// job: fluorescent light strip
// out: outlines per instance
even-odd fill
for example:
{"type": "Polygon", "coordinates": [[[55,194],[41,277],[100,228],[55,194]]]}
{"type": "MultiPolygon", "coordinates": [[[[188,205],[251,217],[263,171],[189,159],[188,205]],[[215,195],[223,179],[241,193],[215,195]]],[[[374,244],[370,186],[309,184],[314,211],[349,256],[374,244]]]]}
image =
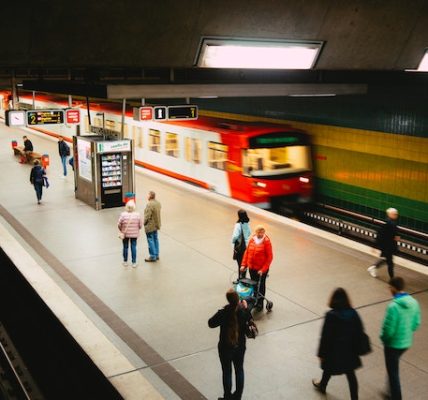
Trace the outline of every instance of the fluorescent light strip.
{"type": "Polygon", "coordinates": [[[322,44],[321,43],[279,42],[273,42],[269,43],[253,41],[219,40],[212,39],[202,44],[202,49],[198,63],[198,67],[209,68],[240,68],[263,69],[310,69],[314,65],[322,44]]]}
{"type": "Polygon", "coordinates": [[[417,71],[419,71],[428,72],[428,51],[426,51],[418,67],[417,71]]]}

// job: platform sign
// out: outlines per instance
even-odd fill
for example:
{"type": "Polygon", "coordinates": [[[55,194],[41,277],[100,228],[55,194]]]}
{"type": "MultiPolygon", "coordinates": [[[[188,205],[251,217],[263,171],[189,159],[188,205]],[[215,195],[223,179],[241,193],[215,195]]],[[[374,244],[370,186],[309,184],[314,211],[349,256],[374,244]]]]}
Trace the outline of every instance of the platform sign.
{"type": "Polygon", "coordinates": [[[139,118],[141,121],[152,120],[153,118],[153,107],[140,107],[139,110],[139,118]]]}
{"type": "Polygon", "coordinates": [[[168,119],[171,120],[194,120],[198,118],[198,107],[195,105],[184,105],[182,106],[169,106],[168,109],[168,119]]]}
{"type": "Polygon", "coordinates": [[[64,124],[64,110],[30,110],[26,112],[27,118],[27,126],[44,125],[51,125],[64,124]]]}
{"type": "Polygon", "coordinates": [[[78,109],[68,109],[65,111],[66,115],[66,123],[69,124],[79,124],[80,122],[80,110],[78,109]]]}
{"type": "Polygon", "coordinates": [[[167,120],[167,107],[165,106],[157,106],[153,108],[154,115],[153,118],[155,120],[167,120]]]}
{"type": "Polygon", "coordinates": [[[5,117],[6,125],[9,126],[26,126],[25,110],[7,110],[5,113],[5,117]]]}

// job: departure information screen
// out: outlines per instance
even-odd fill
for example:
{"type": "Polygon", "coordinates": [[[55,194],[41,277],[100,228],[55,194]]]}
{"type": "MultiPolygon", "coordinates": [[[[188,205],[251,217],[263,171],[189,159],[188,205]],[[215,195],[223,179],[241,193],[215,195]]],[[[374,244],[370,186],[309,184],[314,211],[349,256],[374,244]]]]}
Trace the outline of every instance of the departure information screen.
{"type": "Polygon", "coordinates": [[[197,119],[198,117],[198,107],[194,105],[186,105],[182,106],[169,106],[168,109],[168,119],[171,120],[180,120],[197,119]]]}
{"type": "Polygon", "coordinates": [[[32,110],[27,112],[27,126],[41,125],[62,124],[64,123],[64,110],[32,110]]]}

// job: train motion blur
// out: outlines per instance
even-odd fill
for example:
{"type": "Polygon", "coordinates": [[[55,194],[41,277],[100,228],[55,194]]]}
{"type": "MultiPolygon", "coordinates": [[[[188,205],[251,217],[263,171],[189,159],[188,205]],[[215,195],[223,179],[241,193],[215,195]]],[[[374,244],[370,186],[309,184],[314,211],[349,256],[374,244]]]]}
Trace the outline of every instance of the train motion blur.
{"type": "MultiPolygon", "coordinates": [[[[123,127],[120,107],[113,103],[91,103],[90,110],[91,127],[89,121],[86,106],[82,101],[73,101],[73,108],[80,110],[81,117],[78,126],[64,124],[31,128],[48,135],[70,138],[78,133],[82,135],[89,135],[93,131],[124,132],[124,138],[134,139],[136,164],[172,177],[198,185],[224,195],[267,209],[275,208],[282,205],[295,207],[311,203],[313,192],[313,178],[311,152],[309,135],[302,131],[287,125],[280,125],[257,122],[243,122],[207,117],[201,117],[197,120],[178,122],[138,121],[134,120],[132,110],[127,110],[123,127]]],[[[62,98],[45,95],[37,95],[34,104],[37,109],[67,108],[67,102],[62,98]]],[[[0,112],[3,117],[8,105],[9,92],[0,92],[0,112]]],[[[20,95],[20,106],[28,108],[34,103],[31,95],[20,95]]]]}

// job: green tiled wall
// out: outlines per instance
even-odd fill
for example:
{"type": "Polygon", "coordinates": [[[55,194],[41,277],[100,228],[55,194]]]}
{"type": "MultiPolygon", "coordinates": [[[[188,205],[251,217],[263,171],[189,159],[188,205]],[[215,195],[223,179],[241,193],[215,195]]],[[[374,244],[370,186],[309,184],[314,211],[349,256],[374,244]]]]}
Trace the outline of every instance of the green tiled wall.
{"type": "Polygon", "coordinates": [[[392,206],[398,209],[400,213],[400,224],[421,231],[428,232],[428,210],[427,203],[417,201],[376,191],[345,184],[317,177],[316,182],[317,187],[318,201],[380,219],[385,219],[385,209],[392,206]]]}

